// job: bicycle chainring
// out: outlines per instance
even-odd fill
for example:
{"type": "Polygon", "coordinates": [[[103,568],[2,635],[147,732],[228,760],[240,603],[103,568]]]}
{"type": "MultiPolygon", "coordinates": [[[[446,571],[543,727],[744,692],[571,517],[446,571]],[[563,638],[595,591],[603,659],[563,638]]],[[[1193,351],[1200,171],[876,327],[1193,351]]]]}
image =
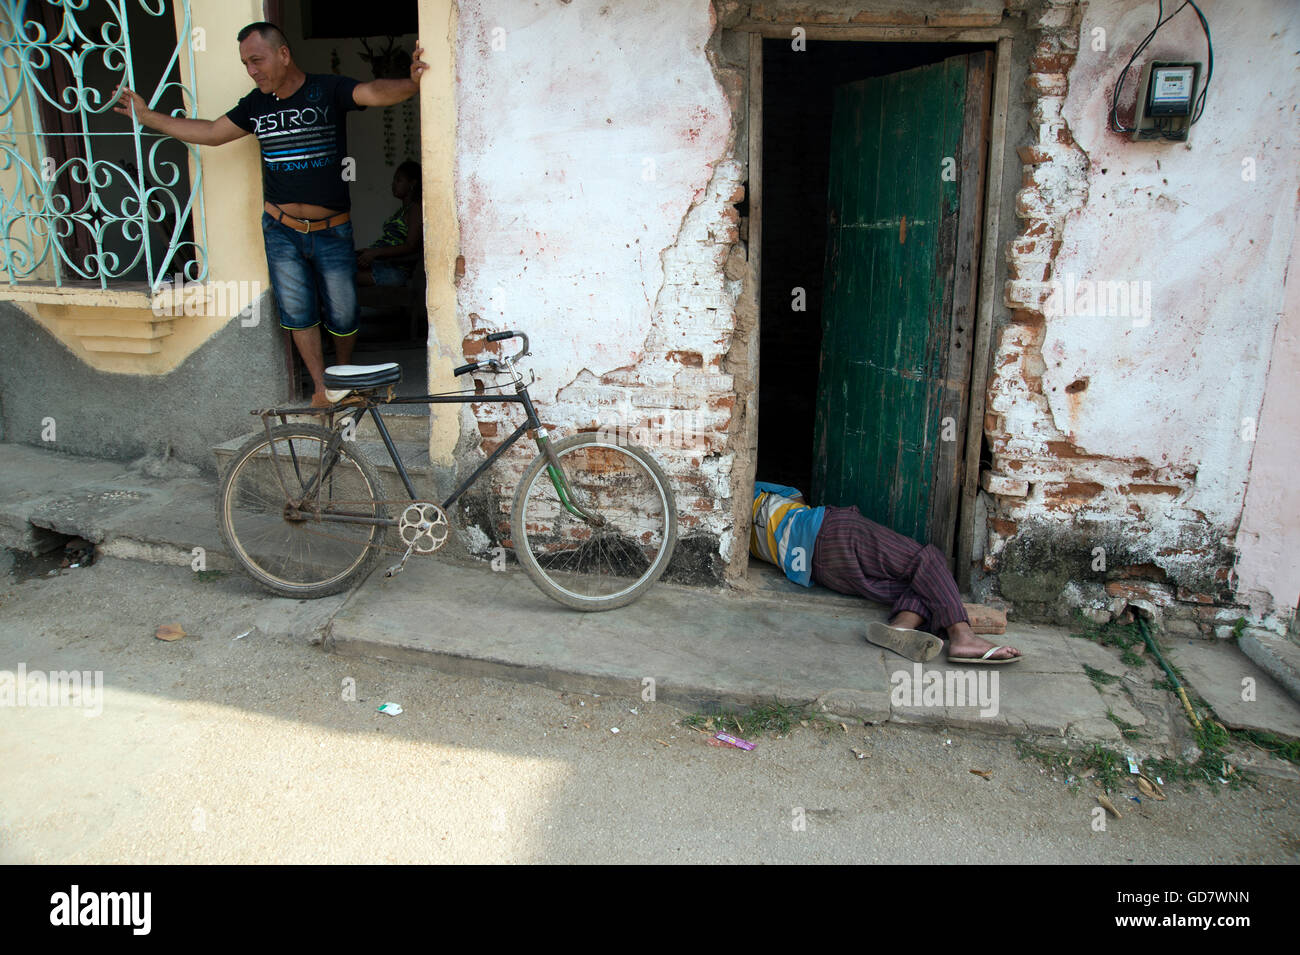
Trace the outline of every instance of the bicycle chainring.
{"type": "Polygon", "coordinates": [[[401,539],[414,552],[425,554],[438,550],[445,542],[449,533],[449,525],[445,513],[438,505],[428,502],[416,502],[405,508],[398,523],[398,528],[401,539]]]}

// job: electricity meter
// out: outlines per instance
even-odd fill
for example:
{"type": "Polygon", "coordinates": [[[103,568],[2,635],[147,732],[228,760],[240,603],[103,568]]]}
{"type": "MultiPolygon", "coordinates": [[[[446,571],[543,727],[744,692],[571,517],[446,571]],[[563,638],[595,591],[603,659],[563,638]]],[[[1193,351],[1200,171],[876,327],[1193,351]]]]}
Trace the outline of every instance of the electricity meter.
{"type": "Polygon", "coordinates": [[[1162,66],[1152,69],[1148,90],[1148,114],[1152,116],[1189,116],[1192,109],[1192,94],[1194,86],[1195,68],[1190,66],[1162,66]]]}
{"type": "Polygon", "coordinates": [[[1162,139],[1181,141],[1186,140],[1194,109],[1201,66],[1199,62],[1171,62],[1153,61],[1146,66],[1139,91],[1132,140],[1162,139]]]}

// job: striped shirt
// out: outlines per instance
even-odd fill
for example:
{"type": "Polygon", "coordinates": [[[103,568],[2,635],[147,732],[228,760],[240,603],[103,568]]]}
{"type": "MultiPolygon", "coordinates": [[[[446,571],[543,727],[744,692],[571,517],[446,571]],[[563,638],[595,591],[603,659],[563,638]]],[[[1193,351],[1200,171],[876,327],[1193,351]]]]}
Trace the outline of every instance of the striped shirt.
{"type": "Polygon", "coordinates": [[[825,508],[808,506],[796,488],[756,481],[754,491],[752,528],[750,542],[750,554],[779,566],[791,580],[810,588],[814,545],[825,514],[825,508]]]}

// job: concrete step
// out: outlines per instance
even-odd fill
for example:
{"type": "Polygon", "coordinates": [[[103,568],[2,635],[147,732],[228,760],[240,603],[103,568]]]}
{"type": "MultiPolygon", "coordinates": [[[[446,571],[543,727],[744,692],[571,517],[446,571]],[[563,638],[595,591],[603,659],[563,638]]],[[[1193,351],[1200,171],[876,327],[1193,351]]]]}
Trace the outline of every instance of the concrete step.
{"type": "MultiPolygon", "coordinates": [[[[389,579],[375,575],[351,595],[329,625],[324,646],[337,653],[429,665],[447,672],[542,684],[557,690],[637,697],[652,679],[656,699],[696,708],[748,706],[775,701],[812,706],[841,720],[881,721],[959,727],[983,733],[1029,736],[1076,745],[1093,743],[1163,756],[1173,755],[1172,720],[1181,718],[1175,696],[1147,685],[1141,712],[1125,703],[1117,686],[1107,696],[1096,688],[1083,665],[1129,673],[1112,649],[1068,637],[1066,629],[1011,625],[1006,640],[1024,649],[1027,657],[1013,669],[996,667],[972,674],[988,692],[981,703],[973,696],[942,705],[921,696],[921,684],[952,685],[951,670],[941,658],[924,667],[867,643],[862,636],[868,621],[887,619],[889,607],[861,600],[851,610],[835,603],[758,601],[751,595],[659,583],[632,605],[602,613],[576,613],[550,600],[517,568],[494,573],[487,564],[463,565],[436,559],[409,563],[403,575],[389,579]],[[1145,732],[1141,746],[1129,745],[1108,715],[1112,710],[1145,732]],[[456,615],[428,613],[431,606],[456,607],[456,615]],[[464,627],[463,620],[491,620],[488,628],[464,627]]],[[[1156,677],[1155,667],[1145,666],[1145,676],[1156,677]]]]}
{"type": "Polygon", "coordinates": [[[1231,729],[1261,730],[1300,740],[1300,706],[1290,695],[1283,681],[1275,681],[1267,669],[1253,661],[1253,657],[1243,651],[1248,643],[1258,649],[1261,637],[1257,633],[1250,636],[1243,634],[1236,647],[1228,641],[1181,638],[1171,644],[1167,651],[1168,660],[1176,667],[1186,683],[1210,705],[1221,722],[1231,729]]]}
{"type": "Polygon", "coordinates": [[[1238,638],[1238,645],[1243,653],[1281,685],[1293,700],[1300,702],[1300,647],[1287,639],[1262,630],[1249,628],[1238,638]]]}
{"type": "MultiPolygon", "coordinates": [[[[394,441],[396,450],[420,498],[424,500],[440,500],[433,485],[433,474],[426,442],[394,441]]],[[[376,438],[367,441],[363,436],[355,442],[356,449],[376,466],[384,483],[387,498],[391,500],[405,499],[407,494],[399,474],[382,442],[376,438]]],[[[260,432],[250,432],[212,447],[219,473],[223,474],[239,449],[252,437],[260,432]]]]}
{"type": "MultiPolygon", "coordinates": [[[[378,409],[389,432],[394,441],[419,444],[427,448],[430,431],[430,418],[427,406],[413,406],[419,413],[403,413],[393,409],[378,409]]],[[[367,414],[362,420],[357,429],[358,440],[380,442],[381,438],[371,416],[367,414]]]]}
{"type": "Polygon", "coordinates": [[[158,500],[125,515],[106,532],[97,552],[107,556],[214,571],[235,572],[240,568],[228,554],[218,532],[215,511],[214,489],[209,481],[169,481],[159,492],[158,500]],[[200,567],[194,564],[202,548],[203,559],[200,567]]]}

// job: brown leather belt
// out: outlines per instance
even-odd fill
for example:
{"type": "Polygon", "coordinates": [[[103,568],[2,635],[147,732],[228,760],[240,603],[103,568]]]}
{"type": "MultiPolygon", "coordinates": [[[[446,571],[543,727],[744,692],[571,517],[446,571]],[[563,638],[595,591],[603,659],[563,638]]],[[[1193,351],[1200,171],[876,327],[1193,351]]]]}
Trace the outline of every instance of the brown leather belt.
{"type": "Polygon", "coordinates": [[[266,200],[264,204],[265,211],[278,221],[286,226],[304,234],[329,228],[343,224],[350,220],[350,212],[343,212],[326,219],[314,220],[302,219],[287,215],[276,205],[266,200]]]}

